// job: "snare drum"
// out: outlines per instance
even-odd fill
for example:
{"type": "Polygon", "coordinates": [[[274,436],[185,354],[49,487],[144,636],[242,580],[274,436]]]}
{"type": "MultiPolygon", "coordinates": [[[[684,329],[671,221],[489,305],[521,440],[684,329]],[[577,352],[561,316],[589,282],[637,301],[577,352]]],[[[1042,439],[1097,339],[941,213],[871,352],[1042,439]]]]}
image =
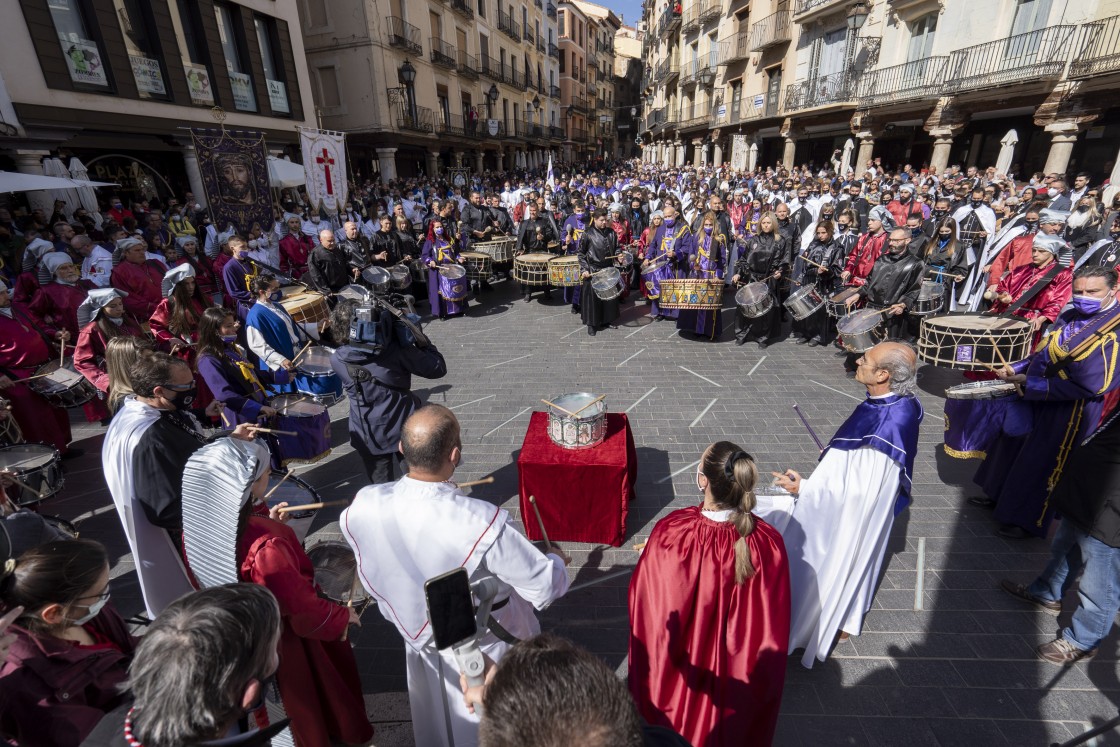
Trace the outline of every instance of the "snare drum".
{"type": "Polygon", "coordinates": [[[485,242],[473,242],[470,248],[474,251],[484,253],[490,256],[493,263],[510,262],[513,258],[513,249],[516,242],[516,238],[506,238],[485,242]]]}
{"type": "Polygon", "coordinates": [[[838,319],[845,316],[850,312],[845,302],[850,298],[858,295],[859,288],[855,286],[848,286],[832,294],[826,301],[826,311],[828,315],[838,319]]]}
{"type": "Polygon", "coordinates": [[[630,268],[633,264],[634,260],[634,256],[630,251],[624,250],[619,250],[616,257],[616,261],[619,267],[626,269],[630,268]]]}
{"type": "Polygon", "coordinates": [[[548,410],[548,434],[553,443],[563,448],[570,449],[591,448],[603,442],[606,432],[606,414],[607,408],[605,400],[596,401],[596,395],[584,392],[565,394],[551,398],[548,410]]]}
{"type": "Polygon", "coordinates": [[[330,309],[325,296],[317,292],[303,289],[299,287],[291,286],[283,288],[284,296],[279,303],[291,316],[296,323],[319,323],[329,318],[330,309]]]}
{"type": "Polygon", "coordinates": [[[527,253],[514,258],[513,271],[514,279],[522,285],[531,286],[547,286],[549,282],[549,263],[555,255],[548,253],[527,253]]]}
{"type": "Polygon", "coordinates": [[[811,284],[803,286],[791,294],[783,304],[789,311],[794,320],[801,321],[811,316],[824,306],[825,301],[816,286],[811,284]]]}
{"type": "Polygon", "coordinates": [[[764,315],[773,308],[774,300],[766,282],[758,281],[743,286],[736,292],[735,301],[742,313],[749,318],[758,318],[764,315]]]}
{"type": "Polygon", "coordinates": [[[1011,317],[996,317],[970,313],[950,313],[923,318],[918,343],[918,354],[921,359],[934,365],[961,370],[989,370],[1002,366],[1004,360],[1010,363],[1024,360],[1031,354],[1032,330],[1029,321],[1011,317]]]}
{"type": "Polygon", "coordinates": [[[350,284],[345,286],[335,294],[342,299],[355,301],[362,305],[368,304],[369,300],[369,293],[368,289],[361,285],[355,284],[350,284]]]}
{"type": "MultiPolygon", "coordinates": [[[[285,479],[287,472],[280,470],[272,470],[265,495],[271,494],[266,501],[270,509],[281,503],[286,503],[291,507],[323,502],[315,489],[295,475],[290,475],[285,479]]],[[[299,541],[303,542],[310,528],[317,511],[315,508],[307,511],[296,511],[286,514],[290,519],[288,524],[296,534],[299,541]]]]}
{"type": "Polygon", "coordinates": [[[591,286],[594,293],[600,300],[607,301],[613,300],[619,297],[621,293],[621,275],[617,267],[607,267],[591,274],[591,286]]]}
{"type": "Polygon", "coordinates": [[[491,274],[491,269],[492,257],[488,254],[478,251],[462,251],[461,255],[463,259],[467,278],[472,281],[478,281],[487,280],[491,274]]]}
{"type": "Polygon", "coordinates": [[[943,283],[931,280],[924,280],[921,285],[918,298],[909,313],[913,316],[921,317],[942,312],[944,304],[945,287],[943,283]]]}
{"type": "Polygon", "coordinates": [[[316,544],[307,550],[307,555],[314,569],[314,583],[319,595],[336,603],[352,607],[359,616],[373,600],[357,577],[357,562],[353,551],[347,543],[336,541],[324,541],[316,544]]]}
{"type": "Polygon", "coordinates": [[[462,265],[456,264],[442,264],[437,267],[438,275],[438,293],[440,297],[449,302],[458,303],[466,301],[469,291],[469,282],[467,278],[466,268],[462,265]]]}
{"type": "Polygon", "coordinates": [[[668,278],[660,280],[660,307],[667,309],[715,310],[721,309],[724,285],[722,280],[716,279],[686,279],[668,278]]]}
{"type": "Polygon", "coordinates": [[[886,333],[882,310],[874,309],[860,309],[844,316],[837,323],[837,330],[840,335],[844,349],[851,353],[862,354],[885,339],[886,333]]]}
{"type": "Polygon", "coordinates": [[[69,408],[80,407],[98,396],[98,391],[85,377],[73,370],[73,358],[67,357],[63,366],[57,359],[52,360],[36,369],[34,375],[39,377],[26,382],[28,387],[56,407],[69,408]]]}
{"type": "Polygon", "coordinates": [[[417,259],[409,263],[408,267],[411,273],[413,282],[424,284],[427,284],[428,274],[428,268],[422,260],[417,259]]]}
{"type": "Polygon", "coordinates": [[[389,272],[385,268],[377,266],[370,266],[362,270],[361,275],[362,279],[368,284],[373,293],[378,294],[385,294],[390,290],[391,282],[391,277],[389,272]]]}
{"type": "Polygon", "coordinates": [[[964,383],[947,389],[944,407],[944,451],[950,456],[963,459],[983,458],[999,437],[1004,434],[1014,437],[1027,435],[1033,426],[1032,410],[1029,404],[1017,397],[1015,384],[994,380],[964,383]]]}
{"type": "Polygon", "coordinates": [[[273,397],[268,404],[278,411],[272,421],[274,430],[296,432],[295,436],[268,434],[274,448],[273,466],[284,467],[291,463],[315,463],[331,453],[331,426],[330,417],[326,407],[303,395],[288,395],[273,397]]]}
{"type": "Polygon", "coordinates": [[[549,280],[552,286],[561,287],[572,287],[581,285],[580,273],[581,274],[578,257],[571,255],[552,258],[548,263],[549,280]]]}
{"type": "Polygon", "coordinates": [[[1016,388],[1013,383],[997,380],[983,381],[969,382],[951,387],[946,390],[946,397],[950,399],[963,399],[967,400],[988,399],[995,399],[1016,394],[1016,388]]]}
{"type": "Polygon", "coordinates": [[[329,407],[339,400],[342,394],[341,381],[331,364],[332,349],[324,346],[315,345],[307,349],[298,359],[295,381],[297,391],[325,407],[329,407]]]}
{"type": "Polygon", "coordinates": [[[50,446],[42,444],[17,444],[0,448],[0,470],[12,472],[14,478],[28,487],[13,485],[7,489],[7,493],[17,505],[28,505],[37,503],[58,493],[64,485],[65,478],[61,465],[61,456],[58,450],[50,446]]]}
{"type": "Polygon", "coordinates": [[[388,271],[390,276],[390,286],[392,290],[399,291],[407,290],[411,286],[412,280],[412,275],[409,266],[402,264],[391,266],[388,271]]]}

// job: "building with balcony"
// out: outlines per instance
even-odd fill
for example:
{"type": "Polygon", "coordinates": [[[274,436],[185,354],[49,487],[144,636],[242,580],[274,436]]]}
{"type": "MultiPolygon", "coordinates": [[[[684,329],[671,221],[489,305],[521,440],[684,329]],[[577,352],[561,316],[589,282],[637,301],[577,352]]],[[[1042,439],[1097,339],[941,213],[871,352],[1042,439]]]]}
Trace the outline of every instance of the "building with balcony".
{"type": "MultiPolygon", "coordinates": [[[[205,198],[196,156],[187,127],[218,127],[213,107],[221,107],[226,128],[264,131],[269,150],[299,156],[296,125],[311,126],[315,120],[307,66],[300,34],[296,0],[239,0],[235,2],[157,0],[141,3],[106,0],[13,0],[0,5],[0,22],[6,30],[0,56],[6,98],[0,130],[0,168],[42,175],[45,156],[77,156],[87,165],[90,178],[118,183],[122,199],[181,198],[189,189],[201,203],[205,198]]],[[[37,204],[43,193],[31,193],[33,207],[50,207],[37,204]]]]}
{"type": "Polygon", "coordinates": [[[384,180],[421,174],[435,175],[450,167],[467,167],[475,170],[543,167],[550,149],[560,146],[560,139],[549,135],[563,123],[559,97],[549,95],[559,84],[559,59],[548,54],[549,45],[557,45],[556,22],[543,5],[530,0],[330,0],[301,0],[303,40],[317,112],[324,128],[346,132],[351,165],[360,178],[379,176],[384,180]]]}
{"type": "Polygon", "coordinates": [[[1014,173],[1089,170],[1102,179],[1115,161],[1120,124],[1120,0],[1086,0],[1075,4],[1044,0],[996,0],[981,4],[955,0],[734,0],[723,0],[718,18],[706,16],[707,0],[684,0],[679,26],[666,19],[666,6],[647,1],[642,24],[659,32],[643,44],[643,110],[646,114],[643,158],[674,165],[722,162],[738,153],[737,165],[827,165],[833,152],[851,139],[859,148],[851,166],[861,169],[873,156],[894,165],[991,165],[1008,136],[1015,140],[1014,173]]]}

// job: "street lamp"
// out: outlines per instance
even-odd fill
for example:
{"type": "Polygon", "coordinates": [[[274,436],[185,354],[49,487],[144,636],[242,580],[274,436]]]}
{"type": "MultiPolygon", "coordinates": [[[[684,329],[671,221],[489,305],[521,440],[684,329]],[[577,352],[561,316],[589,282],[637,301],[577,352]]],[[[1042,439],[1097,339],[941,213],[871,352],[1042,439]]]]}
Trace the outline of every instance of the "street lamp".
{"type": "Polygon", "coordinates": [[[869,10],[867,5],[863,0],[859,0],[850,8],[846,18],[848,27],[851,31],[858,32],[865,23],[869,14],[869,10]]]}
{"type": "Polygon", "coordinates": [[[404,85],[410,114],[413,121],[416,121],[416,105],[413,85],[416,77],[416,69],[411,65],[410,61],[407,57],[398,70],[398,81],[404,85]]]}
{"type": "Polygon", "coordinates": [[[709,87],[713,83],[715,75],[710,68],[704,68],[699,75],[699,82],[705,87],[709,87]]]}
{"type": "Polygon", "coordinates": [[[499,97],[499,91],[493,83],[486,93],[488,109],[488,118],[493,119],[492,107],[497,101],[499,97]]]}

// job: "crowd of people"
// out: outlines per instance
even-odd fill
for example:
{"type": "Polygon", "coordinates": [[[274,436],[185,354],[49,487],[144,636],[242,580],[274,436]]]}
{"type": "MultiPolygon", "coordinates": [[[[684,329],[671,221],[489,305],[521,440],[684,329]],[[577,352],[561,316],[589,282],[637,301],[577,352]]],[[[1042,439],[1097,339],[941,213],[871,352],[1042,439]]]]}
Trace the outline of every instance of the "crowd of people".
{"type": "Polygon", "coordinates": [[[990,170],[887,168],[873,160],[860,175],[813,169],[662,168],[634,161],[573,173],[479,174],[463,185],[421,177],[353,185],[343,211],[328,217],[285,192],[272,226],[214,227],[193,195],[163,202],[110,198],[102,212],[0,213],[0,446],[48,443],[60,461],[73,458],[68,407],[105,426],[103,470],[136,566],[150,625],[139,640],[111,606],[106,550],[22,504],[18,471],[3,471],[0,594],[7,651],[0,673],[0,734],[12,744],[260,744],[273,737],[300,745],[364,744],[373,737],[347,632],[361,620],[347,600],[324,597],[286,501],[269,501],[269,484],[293,461],[316,461],[324,450],[294,451],[276,422],[293,402],[330,427],[326,407],[346,397],[350,439],[369,479],[339,520],[355,562],[353,588],[364,588],[405,642],[413,726],[418,744],[767,744],[776,727],[788,654],[802,650],[804,667],[826,659],[836,640],[859,634],[871,605],[894,518],[909,505],[922,408],[914,394],[923,319],[980,313],[1029,326],[1026,354],[969,375],[977,385],[1017,388],[1016,396],[946,401],[946,449],[956,456],[985,456],[975,477],[1005,536],[1044,536],[1060,515],[1051,564],[1031,585],[1005,580],[1004,591],[1056,615],[1064,592],[1080,577],[1080,602],[1069,626],[1037,653],[1062,665],[1094,656],[1120,606],[1116,509],[1120,504],[1116,361],[1120,188],[1050,173],[1019,181],[990,170]],[[508,512],[460,492],[454,478],[464,447],[454,414],[411,393],[412,377],[441,378],[448,365],[418,322],[461,316],[511,279],[525,301],[551,301],[554,288],[592,336],[616,323],[623,303],[647,304],[650,321],[672,320],[686,337],[721,341],[723,295],[736,296],[734,343],[831,345],[868,396],[826,444],[814,474],[774,473],[783,495],[761,490],[763,468],[737,444],[724,440],[703,448],[696,476],[699,505],[673,512],[653,526],[630,586],[629,692],[589,653],[540,632],[536,613],[567,593],[569,556],[555,544],[540,549],[513,528],[508,512]],[[493,612],[476,637],[487,666],[483,685],[466,679],[458,651],[437,648],[424,592],[427,581],[458,567],[494,594],[493,612]],[[89,396],[62,405],[37,383],[67,365],[81,376],[89,396]],[[669,301],[667,288],[693,280],[718,300],[714,307],[669,301]],[[859,346],[846,322],[866,308],[876,312],[870,341],[859,346]],[[526,264],[568,258],[565,279],[527,274],[526,264]]]}

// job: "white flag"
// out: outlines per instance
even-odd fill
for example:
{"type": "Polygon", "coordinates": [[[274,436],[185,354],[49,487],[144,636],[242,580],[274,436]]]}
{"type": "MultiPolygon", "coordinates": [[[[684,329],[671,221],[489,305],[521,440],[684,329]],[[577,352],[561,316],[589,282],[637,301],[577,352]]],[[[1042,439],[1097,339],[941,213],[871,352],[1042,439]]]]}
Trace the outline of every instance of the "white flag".
{"type": "Polygon", "coordinates": [[[308,195],[313,206],[317,210],[324,206],[329,214],[337,214],[347,199],[348,188],[346,166],[344,134],[335,132],[309,129],[300,129],[302,154],[308,195]]]}
{"type": "Polygon", "coordinates": [[[547,170],[547,178],[546,183],[551,190],[555,191],[555,180],[553,170],[552,154],[550,152],[547,170]]]}

